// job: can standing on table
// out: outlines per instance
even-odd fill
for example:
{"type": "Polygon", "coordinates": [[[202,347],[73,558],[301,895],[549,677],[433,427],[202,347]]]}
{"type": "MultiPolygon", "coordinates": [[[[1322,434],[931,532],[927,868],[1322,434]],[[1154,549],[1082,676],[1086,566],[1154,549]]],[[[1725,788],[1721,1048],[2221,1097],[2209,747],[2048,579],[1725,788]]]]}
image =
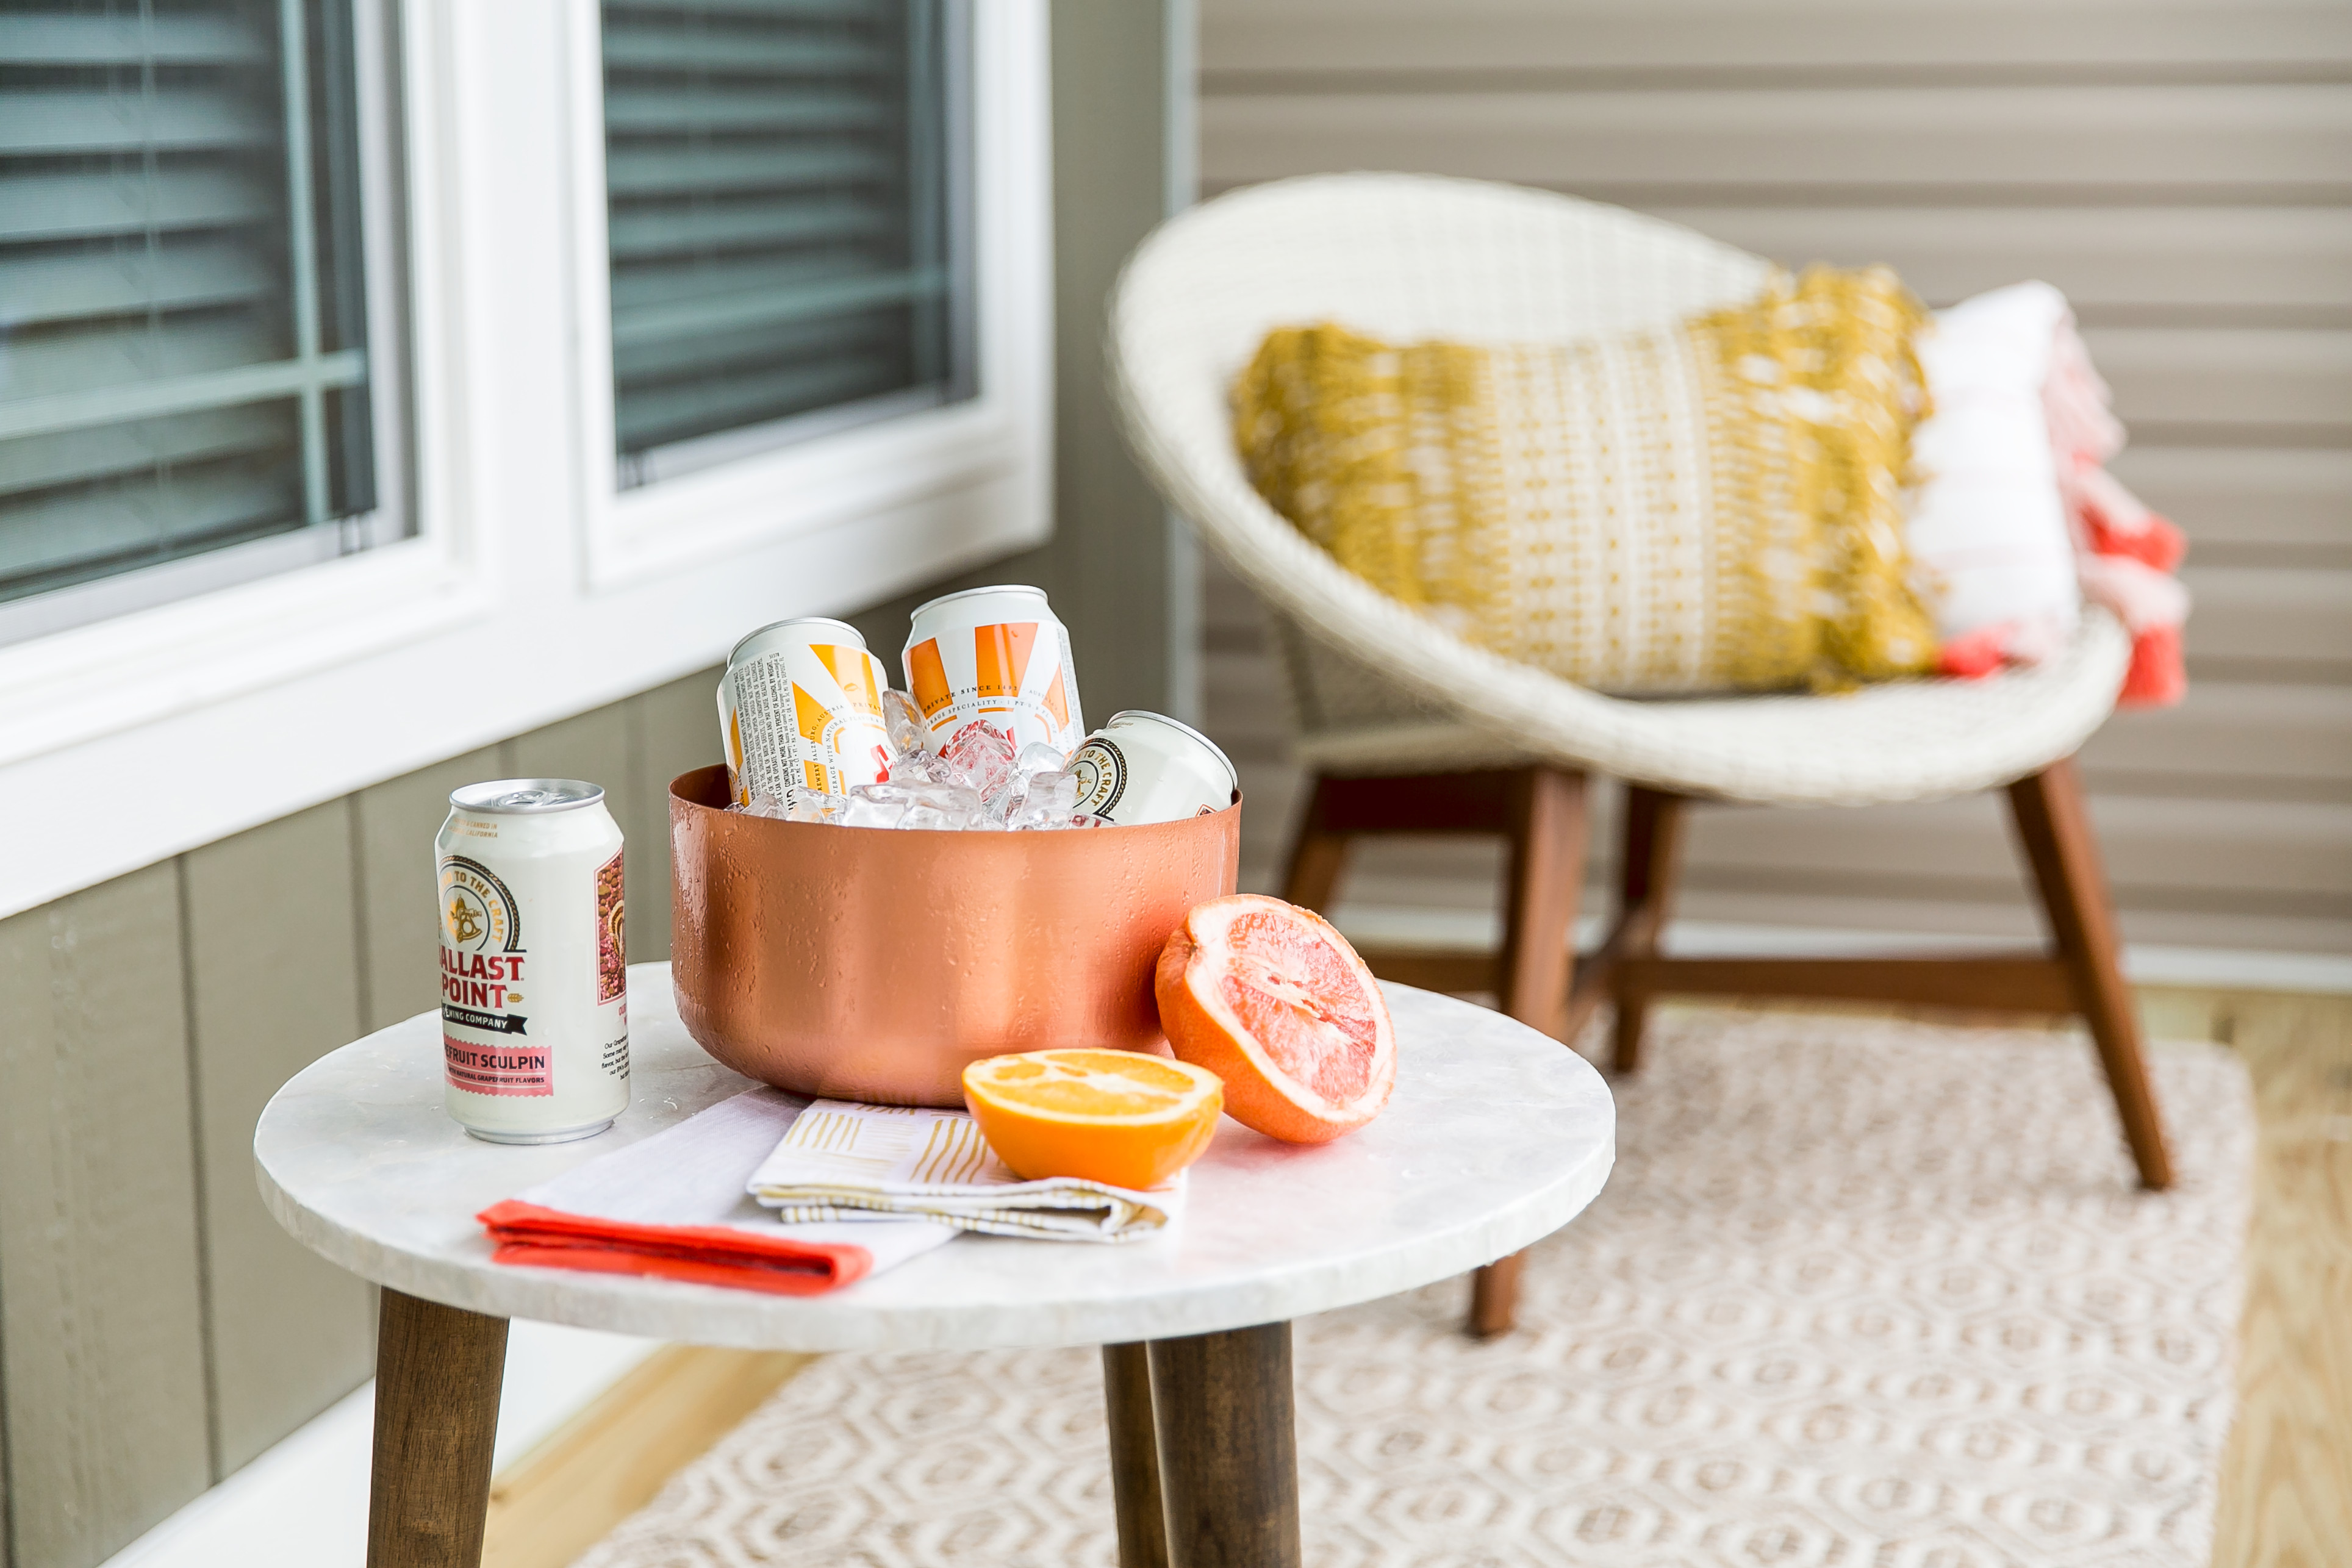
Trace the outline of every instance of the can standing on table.
{"type": "Polygon", "coordinates": [[[880,705],[888,673],[854,627],[835,619],[804,616],[765,626],[738,641],[718,689],[718,705],[734,800],[746,804],[755,790],[793,805],[804,790],[839,796],[851,786],[886,780],[892,751],[880,705]]]}
{"type": "Polygon", "coordinates": [[[1066,630],[1053,613],[1042,591],[1026,586],[996,586],[966,591],[929,601],[914,612],[903,660],[908,690],[932,735],[934,749],[942,749],[969,725],[980,721],[1008,736],[1016,752],[1034,743],[1045,742],[1066,755],[1085,734],[1085,728],[1066,630]]]}
{"type": "Polygon", "coordinates": [[[568,1141],[602,1132],[626,1106],[629,1095],[622,836],[596,784],[561,779],[509,779],[471,785],[452,792],[450,813],[436,839],[446,1109],[469,1134],[493,1143],[536,1144],[568,1141]]]}
{"type": "Polygon", "coordinates": [[[1237,793],[1237,775],[1228,758],[1213,742],[1180,721],[1143,710],[1122,710],[1080,745],[1068,765],[1080,782],[1077,810],[1122,826],[1167,821],[1215,813],[1232,804],[1237,793]]]}

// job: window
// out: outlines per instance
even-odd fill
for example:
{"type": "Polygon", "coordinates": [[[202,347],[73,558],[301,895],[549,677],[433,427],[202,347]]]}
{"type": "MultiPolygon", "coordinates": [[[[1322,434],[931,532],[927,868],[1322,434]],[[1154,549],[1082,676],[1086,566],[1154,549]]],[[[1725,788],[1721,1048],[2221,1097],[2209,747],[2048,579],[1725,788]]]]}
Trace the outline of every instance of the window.
{"type": "Polygon", "coordinates": [[[371,355],[371,329],[383,340],[381,215],[363,213],[364,196],[383,187],[383,128],[362,129],[360,62],[383,59],[374,5],[339,0],[56,0],[0,9],[0,643],[365,548],[403,528],[397,445],[385,430],[390,388],[371,355]]]}
{"type": "Polygon", "coordinates": [[[1051,527],[1052,231],[1046,0],[0,0],[0,820],[39,822],[0,852],[0,917],[236,831],[715,664],[744,625],[873,602],[947,570],[1040,542],[1051,527]]]}
{"type": "Polygon", "coordinates": [[[606,0],[602,8],[614,442],[618,483],[625,489],[844,426],[969,398],[974,392],[969,229],[968,20],[963,5],[932,0],[606,0]]]}

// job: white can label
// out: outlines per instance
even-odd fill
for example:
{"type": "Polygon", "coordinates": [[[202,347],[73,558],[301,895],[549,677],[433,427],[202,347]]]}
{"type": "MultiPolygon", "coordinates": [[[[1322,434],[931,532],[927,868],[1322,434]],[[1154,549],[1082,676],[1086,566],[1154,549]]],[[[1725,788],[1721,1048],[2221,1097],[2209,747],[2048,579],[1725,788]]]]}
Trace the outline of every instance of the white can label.
{"type": "Polygon", "coordinates": [[[971,723],[982,722],[1008,735],[1017,749],[1040,741],[1067,752],[1083,736],[1068,666],[1067,637],[1058,622],[1048,620],[1011,622],[948,630],[908,647],[905,656],[910,693],[942,747],[971,723]]]}
{"type": "Polygon", "coordinates": [[[530,1037],[530,1010],[525,999],[531,983],[519,902],[502,879],[480,862],[463,855],[441,860],[443,1027],[446,1082],[454,1087],[484,1095],[541,1097],[555,1092],[550,1044],[530,1037]]]}
{"type": "Polygon", "coordinates": [[[1100,736],[1087,737],[1073,757],[1069,767],[1079,781],[1077,810],[1110,821],[1118,821],[1113,812],[1125,791],[1129,772],[1124,755],[1117,744],[1100,736]]]}
{"type": "Polygon", "coordinates": [[[803,790],[840,795],[850,786],[886,779],[891,750],[880,707],[887,674],[877,658],[854,645],[809,643],[782,648],[731,666],[723,680],[726,739],[739,804],[756,790],[790,803],[803,790]]]}
{"type": "Polygon", "coordinates": [[[1105,730],[1087,737],[1068,763],[1079,784],[1078,810],[1116,824],[1137,825],[1174,821],[1220,811],[1231,801],[1230,772],[1219,758],[1212,779],[1206,742],[1181,737],[1166,728],[1119,724],[1116,719],[1105,730]]]}

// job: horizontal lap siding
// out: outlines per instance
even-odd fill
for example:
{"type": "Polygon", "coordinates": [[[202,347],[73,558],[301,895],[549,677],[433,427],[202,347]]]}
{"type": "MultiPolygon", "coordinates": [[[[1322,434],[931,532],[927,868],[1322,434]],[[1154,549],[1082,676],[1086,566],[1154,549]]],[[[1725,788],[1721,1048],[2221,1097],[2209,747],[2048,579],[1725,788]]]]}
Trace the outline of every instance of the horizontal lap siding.
{"type": "Polygon", "coordinates": [[[2070,84],[2047,87],[1829,88],[1615,90],[1235,94],[1205,100],[1202,116],[1203,178],[1221,187],[1318,169],[1381,168],[1466,175],[1655,201],[1679,189],[1831,193],[1857,188],[1921,198],[1999,190],[2040,200],[2094,192],[2102,205],[2143,201],[2183,190],[2252,201],[2270,192],[2339,199],[2352,185],[2352,88],[2331,85],[2125,87],[2070,84]]]}
{"type": "MultiPolygon", "coordinates": [[[[2135,441],[2114,471],[2190,535],[2189,701],[2175,711],[2118,715],[2084,756],[2126,929],[2139,940],[2338,950],[2352,936],[2352,9],[2336,5],[1922,5],[1764,11],[1703,4],[1526,6],[1428,0],[1212,0],[1202,35],[1202,179],[1210,192],[1299,172],[1385,167],[1514,181],[1635,206],[1781,261],[1892,264],[1933,305],[2035,276],[2066,289],[2135,441]]],[[[1692,844],[1690,915],[1822,923],[2018,929],[2023,896],[1994,800],[1856,813],[1704,812],[1692,844]]],[[[1211,578],[1210,716],[1269,808],[1293,804],[1271,663],[1239,585],[1211,578]]],[[[1352,897],[1458,909],[1486,897],[1486,852],[1433,844],[1369,852],[1352,897]]],[[[1268,883],[1288,824],[1261,821],[1246,830],[1252,876],[1268,883]]]]}

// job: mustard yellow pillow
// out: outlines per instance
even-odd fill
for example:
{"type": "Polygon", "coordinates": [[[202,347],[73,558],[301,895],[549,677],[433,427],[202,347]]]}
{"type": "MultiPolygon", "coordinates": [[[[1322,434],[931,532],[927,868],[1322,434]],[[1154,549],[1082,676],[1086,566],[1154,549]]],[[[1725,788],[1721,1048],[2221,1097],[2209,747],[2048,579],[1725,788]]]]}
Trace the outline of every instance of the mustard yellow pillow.
{"type": "Polygon", "coordinates": [[[1234,390],[1236,438],[1252,481],[1272,505],[1359,576],[1492,651],[1601,690],[1630,695],[1846,685],[1927,670],[1937,654],[1931,620],[1906,583],[1901,508],[1912,427],[1927,405],[1910,337],[1927,316],[1889,271],[1818,269],[1774,282],[1759,298],[1661,329],[1561,344],[1387,343],[1333,324],[1277,329],[1267,337],[1234,390]]]}

